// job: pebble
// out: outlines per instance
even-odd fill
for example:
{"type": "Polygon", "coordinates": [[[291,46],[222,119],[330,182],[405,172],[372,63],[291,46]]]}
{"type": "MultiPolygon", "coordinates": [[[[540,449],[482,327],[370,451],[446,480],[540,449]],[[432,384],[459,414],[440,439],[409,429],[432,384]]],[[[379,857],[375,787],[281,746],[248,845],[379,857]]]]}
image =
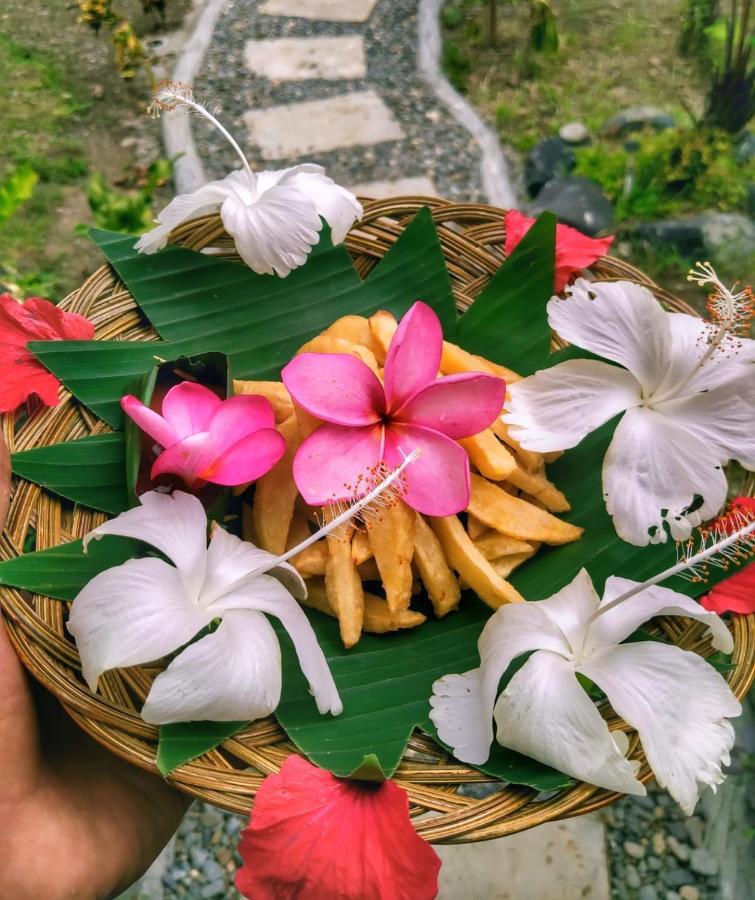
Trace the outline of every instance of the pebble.
{"type": "Polygon", "coordinates": [[[672,835],[670,835],[667,840],[668,846],[673,854],[679,861],[684,862],[688,861],[690,857],[690,849],[687,845],[680,842],[677,838],[672,835]]]}
{"type": "Polygon", "coordinates": [[[685,885],[680,888],[679,894],[682,900],[700,900],[700,892],[698,888],[692,885],[685,885]]]}
{"type": "Polygon", "coordinates": [[[699,874],[710,876],[717,875],[719,868],[719,864],[717,859],[707,848],[701,847],[693,850],[691,855],[690,864],[693,871],[699,874]]]}
{"type": "Polygon", "coordinates": [[[666,839],[663,833],[659,831],[653,832],[652,841],[653,852],[657,856],[662,856],[666,851],[666,839]]]}
{"type": "Polygon", "coordinates": [[[661,859],[656,856],[652,856],[647,859],[647,864],[649,868],[655,871],[662,869],[663,863],[661,859]]]}
{"type": "Polygon", "coordinates": [[[628,864],[625,869],[625,878],[628,886],[633,889],[637,889],[641,886],[641,881],[639,873],[636,867],[631,864],[628,864]]]}
{"type": "Polygon", "coordinates": [[[633,841],[624,841],[623,848],[628,855],[634,859],[642,859],[645,854],[645,848],[643,845],[633,841]]]}
{"type": "Polygon", "coordinates": [[[658,900],[658,894],[655,887],[652,885],[645,885],[640,888],[637,896],[637,900],[658,900]]]}
{"type": "Polygon", "coordinates": [[[704,822],[700,817],[694,816],[685,821],[685,825],[693,847],[697,848],[702,847],[703,843],[704,829],[704,822]]]}
{"type": "Polygon", "coordinates": [[[676,868],[668,871],[664,876],[664,882],[668,887],[673,888],[693,883],[695,879],[688,870],[681,868],[676,868]]]}

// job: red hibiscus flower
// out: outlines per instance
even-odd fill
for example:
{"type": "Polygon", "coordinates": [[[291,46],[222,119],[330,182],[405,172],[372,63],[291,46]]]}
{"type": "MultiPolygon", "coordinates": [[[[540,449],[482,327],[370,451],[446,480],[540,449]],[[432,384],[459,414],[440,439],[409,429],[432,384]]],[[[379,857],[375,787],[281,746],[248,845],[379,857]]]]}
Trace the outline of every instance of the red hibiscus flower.
{"type": "Polygon", "coordinates": [[[34,296],[21,304],[8,294],[0,295],[0,413],[7,413],[15,410],[34,393],[46,406],[55,406],[58,402],[58,390],[61,382],[45,368],[27,348],[27,342],[36,340],[93,339],[95,327],[86,319],[78,314],[65,312],[46,300],[34,296]]]}
{"type": "MultiPolygon", "coordinates": [[[[607,253],[614,239],[612,235],[601,239],[594,239],[586,236],[576,229],[559,223],[556,227],[556,248],[554,290],[559,294],[573,275],[592,264],[607,253]]],[[[509,210],[505,216],[505,252],[508,257],[536,221],[529,217],[516,210],[509,210]]]]}
{"type": "Polygon", "coordinates": [[[431,900],[437,896],[440,861],[433,848],[415,832],[409,817],[407,793],[390,781],[375,784],[337,778],[294,754],[287,759],[278,775],[268,775],[257,794],[250,823],[242,836],[239,849],[244,864],[236,879],[236,887],[244,896],[258,900],[301,898],[308,900],[431,900]]]}
{"type": "MultiPolygon", "coordinates": [[[[755,563],[751,563],[714,587],[708,594],[701,598],[700,603],[708,611],[718,613],[732,612],[745,615],[755,612],[755,563]]],[[[755,498],[740,497],[733,500],[724,514],[719,517],[707,528],[719,537],[735,533],[755,519],[755,498]]]]}

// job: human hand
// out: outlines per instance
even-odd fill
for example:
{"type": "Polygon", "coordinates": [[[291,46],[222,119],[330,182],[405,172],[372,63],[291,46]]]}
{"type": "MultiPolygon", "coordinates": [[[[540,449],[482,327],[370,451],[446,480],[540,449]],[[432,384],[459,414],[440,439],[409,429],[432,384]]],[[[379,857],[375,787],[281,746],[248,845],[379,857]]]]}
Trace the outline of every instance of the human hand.
{"type": "MultiPolygon", "coordinates": [[[[56,700],[27,677],[15,653],[0,614],[0,900],[91,900],[113,896],[126,889],[145,871],[172,835],[187,807],[188,800],[158,777],[133,767],[102,748],[73,723],[56,700]]],[[[10,465],[5,445],[0,437],[0,530],[6,517],[10,465]]]]}

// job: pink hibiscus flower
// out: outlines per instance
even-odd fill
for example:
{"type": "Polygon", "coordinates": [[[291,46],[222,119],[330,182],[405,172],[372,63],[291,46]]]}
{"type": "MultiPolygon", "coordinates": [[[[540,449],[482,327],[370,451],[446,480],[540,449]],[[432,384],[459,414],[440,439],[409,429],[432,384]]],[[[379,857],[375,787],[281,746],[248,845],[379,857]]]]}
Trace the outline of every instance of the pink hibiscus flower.
{"type": "Polygon", "coordinates": [[[121,399],[122,410],[163,448],[152,467],[151,478],[170,473],[178,475],[193,489],[207,482],[230,486],[249,483],[269,471],[285,452],[285,440],[276,430],[273,410],[267,398],[254,395],[237,396],[222,400],[210,389],[197,383],[183,382],[169,389],[163,400],[161,414],[156,412],[130,394],[121,399]]]}
{"type": "Polygon", "coordinates": [[[28,342],[36,340],[93,339],[95,331],[94,326],[83,316],[63,311],[47,300],[32,296],[21,304],[8,294],[2,294],[0,298],[0,413],[13,412],[34,393],[47,406],[57,406],[60,382],[27,348],[28,342]]]}
{"type": "MultiPolygon", "coordinates": [[[[576,229],[559,223],[556,227],[556,250],[554,288],[556,293],[560,293],[573,275],[592,264],[607,253],[614,239],[613,236],[597,239],[588,237],[576,229]]],[[[505,216],[505,252],[508,257],[536,221],[516,210],[509,210],[505,216]]]]}
{"type": "Polygon", "coordinates": [[[465,509],[469,502],[470,480],[468,455],[456,440],[482,432],[501,412],[506,389],[503,379],[481,373],[466,373],[437,378],[444,338],[438,317],[428,305],[417,301],[401,321],[388,350],[384,371],[384,385],[364,362],[347,354],[303,354],[294,358],[283,370],[282,378],[291,396],[301,407],[324,423],[299,446],[292,468],[297,487],[307,503],[318,506],[360,494],[358,486],[382,465],[394,470],[415,449],[421,450],[421,458],[405,472],[405,501],[416,510],[430,516],[447,516],[465,509]]]}
{"type": "Polygon", "coordinates": [[[432,847],[417,834],[409,818],[407,793],[391,781],[374,784],[338,778],[293,754],[287,758],[278,774],[268,776],[257,793],[249,826],[244,832],[238,849],[244,864],[236,876],[236,887],[244,896],[258,900],[282,900],[295,897],[317,900],[429,900],[437,896],[440,860],[432,847]]]}

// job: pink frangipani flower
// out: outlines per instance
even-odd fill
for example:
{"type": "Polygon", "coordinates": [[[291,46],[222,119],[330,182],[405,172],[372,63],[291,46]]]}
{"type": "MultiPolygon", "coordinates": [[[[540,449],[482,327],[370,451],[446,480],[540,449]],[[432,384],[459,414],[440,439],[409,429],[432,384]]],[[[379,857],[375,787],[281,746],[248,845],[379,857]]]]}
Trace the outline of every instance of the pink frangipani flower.
{"type": "Polygon", "coordinates": [[[469,460],[458,439],[482,432],[500,414],[506,392],[503,379],[480,373],[466,373],[437,378],[443,340],[440,321],[431,308],[417,301],[401,321],[389,348],[384,369],[384,385],[364,362],[347,354],[300,354],[283,369],[282,378],[294,401],[324,423],[301,444],[293,463],[294,479],[307,504],[322,505],[358,494],[360,478],[368,478],[380,466],[396,468],[411,451],[421,450],[421,459],[405,473],[405,501],[416,510],[430,516],[448,516],[467,508],[470,490],[469,460]]]}
{"type": "Polygon", "coordinates": [[[170,473],[180,476],[191,488],[206,482],[229,486],[244,484],[258,478],[272,468],[285,452],[285,440],[275,429],[274,413],[268,400],[260,395],[237,396],[222,400],[210,389],[197,383],[183,382],[169,389],[163,400],[161,415],[130,394],[121,398],[121,407],[128,416],[163,448],[151,469],[151,478],[170,473]]]}

